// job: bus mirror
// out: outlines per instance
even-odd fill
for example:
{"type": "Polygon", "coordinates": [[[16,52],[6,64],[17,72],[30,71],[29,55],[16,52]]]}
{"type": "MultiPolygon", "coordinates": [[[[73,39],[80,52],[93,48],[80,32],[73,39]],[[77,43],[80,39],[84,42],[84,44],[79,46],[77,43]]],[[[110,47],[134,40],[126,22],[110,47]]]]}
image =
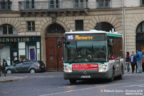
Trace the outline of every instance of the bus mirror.
{"type": "Polygon", "coordinates": [[[113,45],[113,40],[112,39],[108,39],[108,45],[111,46],[113,45]]]}
{"type": "Polygon", "coordinates": [[[71,42],[68,41],[64,42],[64,44],[71,44],[69,43],[71,42]]]}
{"type": "Polygon", "coordinates": [[[114,60],[115,58],[116,57],[112,56],[111,55],[110,60],[114,60]]]}
{"type": "Polygon", "coordinates": [[[119,53],[120,55],[120,57],[124,57],[123,52],[121,49],[119,53]]]}
{"type": "Polygon", "coordinates": [[[70,42],[66,42],[66,44],[70,44],[70,42]]]}

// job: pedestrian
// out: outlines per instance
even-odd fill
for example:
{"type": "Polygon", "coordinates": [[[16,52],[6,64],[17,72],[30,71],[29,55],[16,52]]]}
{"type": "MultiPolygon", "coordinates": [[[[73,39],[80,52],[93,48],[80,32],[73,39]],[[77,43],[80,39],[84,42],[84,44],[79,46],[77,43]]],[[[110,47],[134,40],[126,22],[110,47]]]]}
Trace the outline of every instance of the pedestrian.
{"type": "Polygon", "coordinates": [[[136,60],[136,56],[134,52],[135,51],[132,51],[131,58],[131,63],[132,73],[134,73],[135,69],[135,65],[136,67],[136,73],[137,71],[137,67],[136,60]]]}
{"type": "Polygon", "coordinates": [[[130,68],[130,56],[128,51],[126,54],[126,65],[127,71],[129,74],[130,68]]]}
{"type": "Polygon", "coordinates": [[[142,62],[142,52],[139,50],[137,50],[136,57],[137,63],[138,73],[141,73],[142,71],[142,64],[141,66],[142,62]]]}
{"type": "Polygon", "coordinates": [[[144,73],[144,48],[142,51],[143,56],[142,57],[142,69],[144,73]]]}
{"type": "Polygon", "coordinates": [[[3,59],[2,71],[5,77],[6,77],[6,69],[7,63],[5,59],[3,59]]]}

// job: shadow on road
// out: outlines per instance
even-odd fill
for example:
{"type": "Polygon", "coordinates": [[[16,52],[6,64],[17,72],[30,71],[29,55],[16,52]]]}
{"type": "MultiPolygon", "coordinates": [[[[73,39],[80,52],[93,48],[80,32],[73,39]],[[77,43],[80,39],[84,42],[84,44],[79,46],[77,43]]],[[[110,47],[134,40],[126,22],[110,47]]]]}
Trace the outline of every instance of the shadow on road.
{"type": "Polygon", "coordinates": [[[100,84],[107,84],[114,83],[118,81],[121,81],[117,78],[116,78],[112,81],[110,81],[102,79],[98,79],[84,80],[77,80],[76,83],[72,84],[68,83],[71,85],[87,85],[100,84]]]}

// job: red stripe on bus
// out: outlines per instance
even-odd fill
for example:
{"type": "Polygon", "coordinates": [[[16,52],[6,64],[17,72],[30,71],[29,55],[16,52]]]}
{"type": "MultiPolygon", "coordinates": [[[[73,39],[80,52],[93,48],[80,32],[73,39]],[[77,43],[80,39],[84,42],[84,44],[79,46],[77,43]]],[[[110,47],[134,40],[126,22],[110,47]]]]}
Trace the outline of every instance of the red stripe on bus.
{"type": "Polygon", "coordinates": [[[75,70],[97,70],[98,68],[98,64],[72,64],[72,69],[75,70]]]}

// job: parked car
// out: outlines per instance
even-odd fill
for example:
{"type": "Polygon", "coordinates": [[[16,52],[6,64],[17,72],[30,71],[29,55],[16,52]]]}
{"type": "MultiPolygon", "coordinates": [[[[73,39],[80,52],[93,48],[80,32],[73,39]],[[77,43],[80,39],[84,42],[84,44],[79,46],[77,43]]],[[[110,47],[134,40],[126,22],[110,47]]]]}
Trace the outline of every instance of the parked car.
{"type": "Polygon", "coordinates": [[[6,72],[10,74],[11,73],[19,73],[28,72],[33,73],[40,72],[44,72],[45,70],[45,64],[41,61],[26,61],[22,62],[19,62],[15,63],[12,65],[6,67],[6,72]]]}

